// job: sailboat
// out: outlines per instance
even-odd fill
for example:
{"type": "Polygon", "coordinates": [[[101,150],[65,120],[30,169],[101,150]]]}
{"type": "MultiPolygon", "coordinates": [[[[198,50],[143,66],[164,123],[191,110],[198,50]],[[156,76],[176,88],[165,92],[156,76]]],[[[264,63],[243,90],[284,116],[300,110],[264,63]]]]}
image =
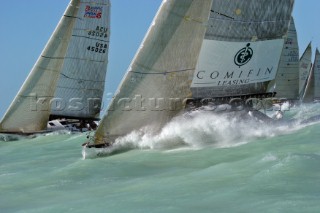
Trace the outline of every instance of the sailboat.
{"type": "Polygon", "coordinates": [[[274,95],[266,92],[269,82],[275,79],[284,41],[283,37],[287,32],[294,2],[293,0],[265,0],[261,1],[247,0],[201,0],[197,1],[187,0],[164,0],[143,42],[131,64],[116,94],[100,124],[94,136],[93,141],[83,144],[86,148],[103,148],[112,145],[118,137],[125,136],[131,132],[147,128],[149,133],[156,133],[175,116],[185,109],[190,100],[200,102],[204,99],[213,98],[217,101],[224,101],[234,97],[248,98],[253,97],[266,97],[274,95]]]}
{"type": "Polygon", "coordinates": [[[269,84],[269,88],[268,90],[272,92],[276,92],[275,98],[280,102],[287,102],[285,101],[294,102],[299,100],[299,49],[296,29],[295,24],[293,17],[291,17],[290,25],[284,43],[277,74],[275,80],[269,84]]]}
{"type": "Polygon", "coordinates": [[[168,122],[182,110],[185,98],[191,96],[190,85],[197,61],[201,46],[204,37],[212,3],[212,0],[170,0],[163,1],[141,45],[109,106],[105,115],[102,119],[98,128],[95,133],[93,146],[98,147],[113,143],[119,136],[124,136],[133,131],[148,126],[151,132],[156,133],[168,122]]]}
{"type": "Polygon", "coordinates": [[[300,59],[300,65],[299,72],[300,70],[299,85],[299,99],[301,100],[305,91],[307,84],[308,77],[309,77],[312,66],[311,58],[312,56],[312,49],[311,42],[310,42],[302,55],[300,59]]]}
{"type": "Polygon", "coordinates": [[[316,52],[313,66],[312,67],[310,74],[309,74],[307,83],[306,88],[303,95],[302,100],[303,103],[311,103],[315,101],[319,101],[320,99],[320,54],[318,49],[316,49],[316,52]]]}
{"type": "Polygon", "coordinates": [[[101,106],[101,101],[103,93],[108,57],[110,22],[110,4],[109,0],[92,0],[83,2],[79,0],[71,0],[66,10],[47,44],[18,93],[5,114],[0,124],[0,133],[17,134],[27,135],[46,132],[55,130],[55,121],[50,123],[50,119],[63,118],[71,118],[80,121],[88,122],[98,118],[101,106]]]}

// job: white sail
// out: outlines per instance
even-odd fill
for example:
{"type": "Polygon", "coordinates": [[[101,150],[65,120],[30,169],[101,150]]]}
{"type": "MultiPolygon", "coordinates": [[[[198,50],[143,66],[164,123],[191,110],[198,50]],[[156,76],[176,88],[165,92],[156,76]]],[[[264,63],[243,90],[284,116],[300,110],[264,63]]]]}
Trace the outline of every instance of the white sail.
{"type": "Polygon", "coordinates": [[[271,89],[268,90],[277,92],[276,97],[281,98],[285,98],[291,100],[299,100],[299,49],[298,45],[297,34],[294,20],[292,17],[287,35],[285,39],[284,46],[282,52],[279,66],[277,74],[275,81],[271,85],[271,89]]]}
{"type": "Polygon", "coordinates": [[[191,96],[190,85],[190,81],[194,71],[201,45],[205,32],[211,6],[213,0],[164,0],[142,44],[131,64],[106,114],[100,124],[95,135],[95,144],[107,143],[112,142],[119,136],[123,136],[133,131],[148,125],[153,127],[156,132],[175,115],[180,111],[175,107],[175,103],[180,102],[180,106],[183,99],[191,96]]]}
{"type": "Polygon", "coordinates": [[[307,103],[313,102],[315,100],[320,100],[320,55],[318,50],[317,48],[316,53],[314,63],[309,75],[305,91],[304,90],[304,94],[302,98],[302,102],[307,103]]]}
{"type": "Polygon", "coordinates": [[[109,0],[91,0],[89,1],[80,2],[79,7],[79,12],[72,31],[72,36],[70,40],[67,52],[64,58],[64,61],[55,93],[55,100],[52,105],[51,117],[64,117],[82,119],[98,119],[100,112],[105,83],[105,79],[108,59],[108,55],[110,28],[110,4],[109,0]]]}
{"type": "Polygon", "coordinates": [[[212,6],[208,29],[201,49],[200,56],[195,74],[191,85],[194,98],[205,98],[226,97],[244,95],[261,94],[266,93],[268,83],[276,77],[279,61],[283,46],[283,37],[287,33],[294,1],[288,0],[283,1],[273,0],[262,0],[258,1],[252,0],[214,0],[212,6]],[[258,13],[253,11],[259,11],[258,13]]]}
{"type": "Polygon", "coordinates": [[[50,113],[50,99],[53,98],[57,81],[63,64],[63,59],[66,53],[69,41],[72,34],[72,29],[74,25],[78,11],[79,0],[72,0],[53,34],[44,49],[29,75],[5,114],[1,122],[1,132],[20,132],[24,133],[40,131],[46,128],[50,113]]]}
{"type": "Polygon", "coordinates": [[[299,72],[300,72],[299,81],[299,94],[301,99],[303,95],[307,84],[307,80],[310,73],[311,67],[312,65],[311,60],[312,54],[312,50],[311,43],[308,44],[310,45],[308,45],[300,59],[299,72]]]}
{"type": "MultiPolygon", "coordinates": [[[[15,133],[32,133],[45,130],[51,113],[51,104],[62,104],[55,97],[57,82],[60,88],[67,85],[73,88],[75,83],[69,79],[77,79],[77,82],[93,80],[98,76],[103,80],[105,70],[101,67],[106,67],[107,42],[104,42],[109,39],[108,30],[105,34],[105,28],[107,28],[109,17],[109,0],[93,0],[86,2],[80,2],[80,0],[71,0],[63,16],[40,56],[14,100],[10,106],[1,122],[0,129],[1,132],[15,133]],[[89,34],[94,32],[100,36],[103,41],[99,41],[99,56],[88,49],[89,45],[97,48],[98,41],[84,38],[86,37],[92,38],[89,34]],[[105,25],[100,25],[102,19],[105,25]],[[85,70],[89,71],[84,76],[85,70]],[[90,71],[93,69],[97,69],[97,71],[90,71]],[[100,48],[102,52],[100,55],[100,48]]],[[[57,91],[58,95],[62,94],[61,98],[78,97],[79,93],[72,94],[69,90],[65,92],[61,90],[57,91]]],[[[94,87],[87,86],[87,84],[80,84],[87,89],[95,89],[100,92],[98,98],[102,92],[100,91],[104,83],[100,82],[94,87]]],[[[79,106],[78,102],[72,104],[79,106]]],[[[99,113],[95,112],[95,115],[99,113]]]]}

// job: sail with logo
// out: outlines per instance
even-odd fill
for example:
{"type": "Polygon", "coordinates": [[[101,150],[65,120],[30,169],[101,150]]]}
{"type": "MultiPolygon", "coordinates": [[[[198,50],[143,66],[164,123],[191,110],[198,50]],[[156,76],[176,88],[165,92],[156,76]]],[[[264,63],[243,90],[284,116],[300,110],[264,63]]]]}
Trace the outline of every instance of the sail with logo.
{"type": "Polygon", "coordinates": [[[75,24],[72,35],[69,42],[69,47],[66,54],[54,96],[56,101],[52,105],[50,119],[65,118],[71,118],[86,121],[99,120],[103,95],[104,91],[109,43],[110,23],[110,11],[109,13],[110,1],[96,0],[89,3],[84,2],[80,3],[81,17],[82,21],[78,20],[75,24]]]}
{"type": "Polygon", "coordinates": [[[318,49],[316,49],[316,52],[313,66],[309,75],[306,88],[304,94],[302,98],[302,102],[305,103],[311,103],[315,101],[320,101],[320,54],[318,49]]]}
{"type": "Polygon", "coordinates": [[[198,63],[191,87],[193,97],[200,100],[204,98],[213,98],[214,101],[228,101],[235,97],[246,99],[253,97],[257,98],[272,97],[274,93],[268,93],[267,89],[271,81],[275,80],[276,77],[284,41],[284,37],[287,33],[289,25],[294,1],[290,0],[281,1],[273,0],[265,0],[261,1],[247,0],[238,1],[228,0],[215,0],[213,3],[207,31],[202,46],[198,63]]]}
{"type": "Polygon", "coordinates": [[[164,0],[161,5],[144,39],[125,76],[116,94],[100,124],[95,134],[93,144],[88,145],[88,147],[98,147],[113,143],[116,138],[126,135],[133,131],[148,126],[151,134],[151,132],[157,132],[169,121],[183,109],[183,100],[191,95],[190,86],[190,81],[195,69],[200,49],[205,32],[211,6],[213,0],[164,0]]]}
{"type": "Polygon", "coordinates": [[[296,29],[293,17],[292,17],[283,48],[281,56],[277,74],[275,79],[270,85],[268,91],[276,92],[276,97],[281,99],[282,98],[286,100],[293,101],[299,100],[299,51],[297,35],[296,29]]]}
{"type": "Polygon", "coordinates": [[[96,118],[100,109],[97,103],[96,108],[92,111],[86,106],[81,106],[78,98],[101,98],[102,96],[106,71],[109,36],[109,15],[110,5],[109,0],[93,0],[86,2],[82,2],[79,0],[71,0],[65,12],[52,35],[23,85],[5,114],[0,124],[0,132],[4,133],[21,134],[31,134],[46,131],[50,115],[72,116],[76,118],[96,118]],[[51,104],[57,104],[66,105],[59,111],[51,111],[51,104]],[[65,112],[69,108],[75,108],[75,112],[65,112]],[[77,102],[71,102],[74,97],[77,102]]]}
{"type": "Polygon", "coordinates": [[[301,100],[305,91],[307,85],[307,81],[312,67],[311,56],[312,58],[312,49],[311,42],[310,42],[302,55],[300,59],[299,66],[300,66],[299,69],[299,92],[300,100],[301,100]]]}

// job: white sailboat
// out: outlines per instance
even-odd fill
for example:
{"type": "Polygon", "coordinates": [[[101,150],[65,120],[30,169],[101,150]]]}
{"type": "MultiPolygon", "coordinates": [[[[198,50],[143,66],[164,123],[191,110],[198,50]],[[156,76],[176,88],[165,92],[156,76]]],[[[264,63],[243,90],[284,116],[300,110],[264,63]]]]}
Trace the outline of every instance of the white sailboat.
{"type": "Polygon", "coordinates": [[[315,101],[319,101],[320,99],[320,54],[318,49],[316,49],[316,52],[313,66],[312,67],[310,74],[309,74],[307,83],[306,88],[303,95],[302,100],[303,103],[311,103],[315,101]]]}
{"type": "Polygon", "coordinates": [[[144,39],[125,76],[122,81],[116,94],[100,124],[95,134],[95,146],[104,146],[105,144],[112,143],[120,136],[124,136],[132,131],[137,130],[146,126],[150,127],[150,131],[157,132],[169,121],[182,110],[183,100],[187,97],[191,97],[190,85],[205,32],[212,2],[212,0],[170,0],[163,1],[144,39]]]}
{"type": "Polygon", "coordinates": [[[92,142],[84,144],[88,149],[93,147],[100,148],[112,145],[118,137],[124,136],[135,130],[147,127],[150,132],[158,132],[163,126],[186,107],[186,102],[211,98],[221,101],[240,96],[244,98],[255,97],[265,97],[269,95],[266,91],[269,83],[275,78],[284,41],[283,36],[287,33],[294,1],[290,0],[265,0],[261,1],[247,0],[194,0],[164,0],[141,46],[121,84],[116,95],[96,132],[92,142]]]}
{"type": "Polygon", "coordinates": [[[104,88],[104,81],[108,59],[109,36],[110,22],[110,4],[109,0],[92,0],[83,2],[79,0],[71,0],[65,12],[44,49],[18,93],[5,114],[0,124],[0,132],[14,134],[31,134],[44,132],[54,130],[55,125],[48,129],[48,123],[50,116],[54,118],[72,118],[80,120],[92,120],[98,118],[101,105],[101,100],[104,88]],[[91,99],[100,99],[100,103],[96,102],[92,105],[86,101],[91,99]]]}

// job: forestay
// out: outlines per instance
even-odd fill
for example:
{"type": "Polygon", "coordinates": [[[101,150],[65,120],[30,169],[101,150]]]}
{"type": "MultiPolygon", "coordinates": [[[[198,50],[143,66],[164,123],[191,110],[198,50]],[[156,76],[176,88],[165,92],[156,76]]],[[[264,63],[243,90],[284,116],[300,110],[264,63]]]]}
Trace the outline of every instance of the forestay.
{"type": "Polygon", "coordinates": [[[143,42],[131,64],[114,98],[95,135],[95,144],[108,143],[112,142],[119,136],[123,136],[134,130],[138,130],[143,127],[149,126],[151,131],[157,132],[162,126],[178,113],[184,98],[191,97],[190,85],[205,32],[211,6],[213,0],[164,0],[143,42]]]}
{"type": "Polygon", "coordinates": [[[55,95],[55,100],[52,104],[52,113],[53,117],[64,117],[80,119],[97,119],[101,110],[101,106],[104,89],[108,58],[109,39],[110,31],[110,4],[109,0],[92,0],[80,2],[79,11],[72,30],[72,34],[59,78],[55,95]]]}
{"type": "Polygon", "coordinates": [[[208,98],[265,93],[268,85],[270,81],[275,79],[284,42],[283,38],[287,33],[293,7],[294,0],[285,0],[281,1],[275,0],[214,0],[212,6],[209,24],[201,50],[200,56],[192,84],[193,97],[200,98],[208,98]]]}

